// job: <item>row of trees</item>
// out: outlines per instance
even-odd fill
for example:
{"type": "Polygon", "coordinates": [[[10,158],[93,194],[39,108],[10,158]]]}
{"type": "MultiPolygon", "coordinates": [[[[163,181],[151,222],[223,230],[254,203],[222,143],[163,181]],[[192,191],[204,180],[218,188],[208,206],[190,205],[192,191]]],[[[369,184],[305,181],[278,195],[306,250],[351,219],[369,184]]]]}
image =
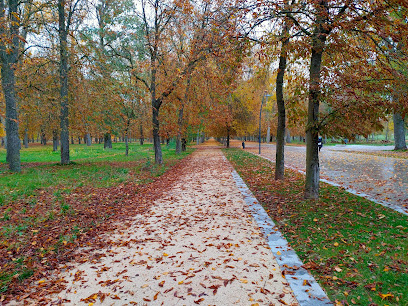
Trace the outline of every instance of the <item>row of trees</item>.
{"type": "Polygon", "coordinates": [[[74,0],[34,1],[1,0],[0,5],[0,44],[1,74],[4,106],[0,112],[7,136],[7,161],[12,171],[20,171],[20,138],[29,139],[38,134],[61,141],[61,164],[69,164],[69,134],[83,137],[89,145],[90,136],[104,139],[108,147],[112,133],[128,139],[129,133],[142,139],[148,134],[154,139],[155,163],[162,163],[160,138],[177,138],[177,153],[181,150],[182,139],[189,133],[204,131],[213,136],[249,135],[254,131],[261,98],[266,90],[270,93],[273,88],[277,107],[277,161],[275,179],[282,179],[284,174],[284,136],[289,127],[293,134],[307,135],[307,163],[305,197],[318,198],[319,166],[317,142],[319,135],[353,138],[357,135],[367,135],[381,128],[389,113],[394,115],[397,146],[404,147],[404,124],[407,91],[407,3],[402,0],[291,0],[263,1],[224,0],[212,1],[166,0],[74,0]]]}

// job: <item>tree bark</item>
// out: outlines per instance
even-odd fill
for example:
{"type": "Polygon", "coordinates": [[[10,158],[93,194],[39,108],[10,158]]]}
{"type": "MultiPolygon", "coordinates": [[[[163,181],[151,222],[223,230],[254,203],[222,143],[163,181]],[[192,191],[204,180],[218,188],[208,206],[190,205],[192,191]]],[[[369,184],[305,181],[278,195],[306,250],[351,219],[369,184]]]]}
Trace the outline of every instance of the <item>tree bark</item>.
{"type": "Polygon", "coordinates": [[[154,101],[152,101],[153,108],[152,109],[152,113],[153,133],[153,141],[155,156],[155,163],[157,164],[161,164],[163,163],[161,147],[160,140],[159,129],[159,125],[160,127],[158,116],[159,118],[159,107],[154,107],[156,106],[154,105],[158,106],[159,103],[154,99],[154,101]]]}
{"type": "Polygon", "coordinates": [[[144,143],[144,138],[143,127],[141,123],[139,127],[140,131],[140,140],[139,138],[140,145],[143,145],[144,143]]]}
{"type": "Polygon", "coordinates": [[[394,112],[393,116],[394,126],[394,136],[395,146],[394,150],[406,150],[407,148],[405,137],[405,122],[403,118],[399,112],[394,112]]]}
{"type": "Polygon", "coordinates": [[[327,5],[327,0],[320,0],[317,6],[317,23],[312,38],[312,51],[309,74],[310,72],[309,89],[308,114],[308,118],[306,130],[306,177],[304,198],[309,199],[317,199],[319,196],[319,188],[320,174],[318,150],[319,122],[320,87],[321,64],[327,36],[330,32],[327,26],[327,19],[329,15],[327,5]]]}
{"type": "MultiPolygon", "coordinates": [[[[17,106],[17,100],[15,88],[15,66],[18,61],[18,55],[20,43],[19,36],[19,26],[18,13],[19,0],[8,0],[8,16],[7,18],[10,22],[9,31],[7,34],[7,26],[3,24],[0,28],[0,34],[2,37],[0,44],[1,72],[1,84],[2,84],[6,107],[5,129],[6,131],[7,145],[6,160],[9,165],[10,172],[21,172],[21,161],[20,156],[21,142],[19,138],[19,130],[17,106]],[[5,40],[10,39],[10,43],[7,47],[5,40]]],[[[0,18],[4,19],[6,10],[4,0],[0,0],[0,18]]]]}
{"type": "Polygon", "coordinates": [[[60,49],[60,113],[61,143],[61,164],[66,165],[70,163],[69,142],[69,121],[68,117],[69,113],[68,106],[68,52],[67,43],[68,29],[66,24],[65,11],[65,0],[58,0],[59,29],[60,49]]]}
{"type": "Polygon", "coordinates": [[[26,129],[25,128],[24,137],[24,141],[23,139],[24,147],[27,148],[28,148],[29,140],[28,134],[28,130],[26,129]]]}
{"type": "Polygon", "coordinates": [[[184,107],[184,103],[182,103],[178,113],[178,128],[176,140],[176,154],[180,154],[182,150],[182,137],[183,119],[184,107]]]}
{"type": "Polygon", "coordinates": [[[58,135],[57,131],[53,131],[53,152],[59,151],[58,150],[58,135]]]}
{"type": "Polygon", "coordinates": [[[92,139],[89,133],[88,132],[85,136],[86,145],[89,146],[91,146],[92,142],[92,139]]]}
{"type": "Polygon", "coordinates": [[[112,149],[112,138],[110,133],[105,133],[104,138],[104,149],[112,149]]]}
{"type": "Polygon", "coordinates": [[[286,125],[286,114],[284,98],[283,93],[283,88],[284,78],[287,62],[287,46],[289,42],[289,32],[290,28],[287,21],[285,19],[284,26],[282,32],[282,43],[280,55],[279,60],[279,65],[276,82],[276,97],[278,112],[278,120],[276,142],[276,155],[275,176],[275,180],[284,180],[284,147],[285,141],[284,141],[286,125]]]}
{"type": "Polygon", "coordinates": [[[228,149],[230,146],[230,128],[228,125],[227,129],[227,133],[226,146],[228,149]]]}

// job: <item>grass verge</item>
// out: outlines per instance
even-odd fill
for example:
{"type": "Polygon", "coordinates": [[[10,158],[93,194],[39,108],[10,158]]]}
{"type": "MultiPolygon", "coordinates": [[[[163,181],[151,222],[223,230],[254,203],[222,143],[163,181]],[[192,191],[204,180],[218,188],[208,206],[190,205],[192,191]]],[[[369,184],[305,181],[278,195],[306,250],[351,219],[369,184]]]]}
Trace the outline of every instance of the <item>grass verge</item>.
{"type": "Polygon", "coordinates": [[[22,155],[23,165],[22,173],[16,174],[9,173],[2,164],[3,170],[0,174],[0,251],[0,293],[6,300],[19,295],[24,289],[24,284],[31,280],[40,278],[60,264],[74,258],[74,251],[80,247],[89,246],[88,242],[103,232],[116,229],[114,223],[124,223],[131,217],[144,212],[157,194],[159,177],[194,150],[190,150],[180,155],[176,155],[172,147],[163,147],[163,165],[154,165],[154,153],[151,145],[140,146],[132,143],[129,156],[124,156],[124,144],[114,144],[115,149],[105,150],[99,144],[91,147],[81,146],[74,146],[73,150],[77,157],[73,164],[65,166],[56,164],[53,153],[49,147],[37,147],[23,151],[27,156],[22,155]]]}
{"type": "Polygon", "coordinates": [[[274,181],[274,164],[269,161],[239,149],[224,149],[224,153],[244,180],[302,260],[327,293],[331,300],[341,305],[407,305],[408,295],[408,217],[367,200],[349,193],[340,188],[321,183],[320,200],[303,200],[304,176],[294,171],[286,170],[285,181],[274,181]]]}

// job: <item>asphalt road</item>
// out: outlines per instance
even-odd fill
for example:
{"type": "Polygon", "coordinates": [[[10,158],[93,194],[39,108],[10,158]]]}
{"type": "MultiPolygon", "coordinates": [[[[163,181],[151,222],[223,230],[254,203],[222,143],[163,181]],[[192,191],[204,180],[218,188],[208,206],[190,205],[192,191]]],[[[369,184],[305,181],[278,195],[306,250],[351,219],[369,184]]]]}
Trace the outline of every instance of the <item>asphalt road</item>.
{"type": "MultiPolygon", "coordinates": [[[[349,190],[395,208],[400,209],[408,213],[408,159],[403,159],[362,154],[365,151],[371,151],[392,150],[393,146],[336,145],[338,146],[324,146],[320,152],[320,173],[322,178],[335,183],[349,190]]],[[[305,146],[285,146],[285,165],[301,171],[305,171],[305,146]]],[[[261,151],[262,155],[274,161],[276,152],[274,144],[263,144],[261,151]]],[[[246,146],[251,152],[258,153],[258,147],[256,143],[247,143],[246,146]]]]}

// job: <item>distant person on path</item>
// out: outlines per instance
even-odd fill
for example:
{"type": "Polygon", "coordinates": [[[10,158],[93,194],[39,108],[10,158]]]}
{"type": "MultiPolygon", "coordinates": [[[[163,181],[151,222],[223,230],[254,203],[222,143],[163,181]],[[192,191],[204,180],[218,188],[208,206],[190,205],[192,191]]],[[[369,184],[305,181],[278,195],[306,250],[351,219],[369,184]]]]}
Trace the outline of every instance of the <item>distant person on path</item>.
{"type": "Polygon", "coordinates": [[[245,149],[245,141],[243,141],[242,144],[242,148],[245,149]]]}
{"type": "Polygon", "coordinates": [[[319,153],[320,151],[323,146],[323,142],[322,137],[318,137],[318,147],[319,153]]]}

